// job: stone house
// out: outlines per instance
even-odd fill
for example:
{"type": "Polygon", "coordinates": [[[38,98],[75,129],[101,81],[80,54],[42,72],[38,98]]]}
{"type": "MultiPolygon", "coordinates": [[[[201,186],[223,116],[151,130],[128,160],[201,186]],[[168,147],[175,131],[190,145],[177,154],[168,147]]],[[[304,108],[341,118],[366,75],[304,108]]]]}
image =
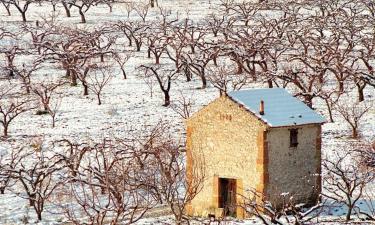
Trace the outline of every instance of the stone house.
{"type": "Polygon", "coordinates": [[[221,216],[225,207],[225,213],[241,218],[245,217],[243,210],[238,206],[248,194],[248,190],[254,190],[275,204],[279,203],[281,193],[290,193],[297,202],[312,202],[316,201],[321,190],[321,181],[319,176],[321,169],[321,126],[325,119],[285,90],[281,88],[274,88],[270,89],[251,89],[232,92],[218,98],[193,115],[187,122],[187,171],[188,179],[192,179],[189,173],[197,163],[196,157],[199,154],[204,156],[204,180],[202,189],[187,206],[187,213],[194,216],[206,216],[210,214],[221,216]]]}

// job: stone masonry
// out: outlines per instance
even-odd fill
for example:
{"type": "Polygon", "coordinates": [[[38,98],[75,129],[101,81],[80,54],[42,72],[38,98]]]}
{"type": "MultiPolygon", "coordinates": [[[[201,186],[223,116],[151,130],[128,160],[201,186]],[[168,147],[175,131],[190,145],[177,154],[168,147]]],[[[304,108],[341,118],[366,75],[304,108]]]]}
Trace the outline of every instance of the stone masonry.
{"type": "MultiPolygon", "coordinates": [[[[296,127],[284,127],[274,128],[270,127],[263,121],[245,108],[227,96],[222,96],[212,102],[187,120],[187,170],[191,169],[194,163],[194,158],[198,151],[204,156],[205,179],[202,190],[191,202],[187,208],[188,214],[195,216],[206,216],[211,213],[221,217],[222,209],[218,208],[219,204],[219,178],[236,179],[236,204],[241,204],[243,196],[247,194],[246,190],[255,190],[263,194],[269,199],[276,202],[280,193],[287,192],[298,195],[298,200],[315,200],[320,190],[320,178],[314,174],[320,173],[320,124],[304,125],[296,127]],[[289,147],[289,131],[298,127],[299,143],[297,147],[289,147]]],[[[238,218],[246,217],[241,207],[237,207],[236,214],[238,218]]]]}

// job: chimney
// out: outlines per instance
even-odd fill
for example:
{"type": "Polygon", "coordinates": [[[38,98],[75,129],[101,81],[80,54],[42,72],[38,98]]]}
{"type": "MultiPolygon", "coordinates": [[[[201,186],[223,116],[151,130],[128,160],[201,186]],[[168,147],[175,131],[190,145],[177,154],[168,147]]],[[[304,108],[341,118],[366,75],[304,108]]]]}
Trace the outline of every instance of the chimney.
{"type": "Polygon", "coordinates": [[[264,101],[262,100],[261,99],[260,104],[259,113],[260,115],[264,115],[264,101]]]}

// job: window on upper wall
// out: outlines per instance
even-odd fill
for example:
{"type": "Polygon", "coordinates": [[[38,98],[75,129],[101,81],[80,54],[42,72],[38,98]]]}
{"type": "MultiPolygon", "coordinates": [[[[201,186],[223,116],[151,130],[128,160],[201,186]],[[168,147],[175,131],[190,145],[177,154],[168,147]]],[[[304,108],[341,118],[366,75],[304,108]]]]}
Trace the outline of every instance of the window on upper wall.
{"type": "Polygon", "coordinates": [[[298,129],[291,129],[290,132],[290,147],[297,147],[298,143],[298,129]]]}

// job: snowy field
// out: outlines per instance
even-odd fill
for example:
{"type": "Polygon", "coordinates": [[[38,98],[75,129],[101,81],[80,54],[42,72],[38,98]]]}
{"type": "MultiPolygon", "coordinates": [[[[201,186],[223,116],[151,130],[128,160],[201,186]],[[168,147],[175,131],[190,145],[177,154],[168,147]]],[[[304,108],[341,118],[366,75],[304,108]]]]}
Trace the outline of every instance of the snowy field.
{"type": "MultiPolygon", "coordinates": [[[[51,128],[51,119],[49,115],[36,115],[35,109],[20,115],[15,121],[10,124],[9,137],[0,141],[0,153],[11,146],[17,146],[42,140],[46,143],[61,139],[79,140],[100,139],[107,137],[126,137],[130,131],[136,131],[146,127],[151,127],[161,120],[171,122],[173,129],[173,135],[183,143],[185,134],[184,119],[170,107],[163,107],[163,96],[155,80],[151,89],[142,77],[143,73],[137,68],[142,64],[155,62],[153,58],[147,58],[147,49],[143,46],[140,52],[134,52],[126,65],[127,79],[123,79],[120,69],[115,65],[114,75],[103,91],[101,105],[97,104],[96,95],[82,96],[82,86],[71,87],[68,83],[57,90],[62,95],[61,104],[56,117],[56,126],[51,128]]],[[[11,190],[0,196],[0,224],[67,224],[63,216],[54,214],[54,206],[47,203],[43,216],[43,222],[38,222],[35,213],[26,200],[18,196],[18,186],[14,186],[11,190]]],[[[122,4],[115,4],[110,14],[107,6],[101,5],[90,8],[86,15],[87,24],[81,24],[78,12],[72,8],[72,18],[66,18],[62,6],[58,3],[56,10],[58,21],[66,26],[94,28],[107,23],[126,19],[126,10],[122,4]]],[[[170,93],[172,104],[184,95],[194,102],[192,109],[194,113],[219,96],[218,90],[208,83],[208,88],[200,89],[201,84],[199,79],[195,77],[191,82],[186,82],[182,76],[173,81],[170,93]]],[[[322,136],[322,150],[325,157],[335,157],[333,153],[343,151],[349,144],[358,141],[350,138],[352,129],[338,113],[334,112],[335,123],[328,122],[323,125],[322,136]]],[[[172,14],[182,19],[188,17],[195,21],[204,21],[206,16],[219,4],[218,0],[179,1],[167,0],[159,0],[159,5],[171,10],[172,14]]],[[[375,141],[375,109],[373,105],[361,121],[360,134],[362,141],[367,142],[375,141]]],[[[345,206],[336,206],[325,210],[322,216],[312,223],[337,224],[344,224],[345,206]]],[[[10,30],[17,30],[22,23],[19,13],[12,7],[12,16],[7,16],[7,12],[0,5],[0,25],[10,30]]],[[[48,16],[53,9],[49,2],[40,4],[32,4],[27,12],[28,23],[35,23],[42,16],[48,16]]],[[[47,77],[61,77],[66,72],[55,69],[51,63],[38,70],[33,77],[34,82],[43,80],[47,77]]],[[[161,216],[156,218],[145,218],[138,222],[139,225],[164,224],[174,224],[172,216],[161,216]]],[[[246,225],[263,223],[253,218],[243,221],[229,219],[220,224],[246,225]]],[[[375,89],[368,85],[364,91],[365,99],[371,104],[375,105],[375,89]]],[[[328,118],[327,110],[323,101],[318,98],[314,98],[314,106],[318,112],[328,118]]],[[[152,8],[146,20],[154,20],[158,15],[158,8],[152,8]]],[[[254,82],[246,86],[246,88],[259,87],[267,87],[266,83],[254,82]]],[[[357,93],[354,89],[347,101],[355,101],[357,93]]],[[[166,55],[162,55],[161,62],[173,65],[166,55]]],[[[369,186],[367,191],[375,193],[375,183],[369,186]]],[[[367,208],[365,199],[357,203],[363,208],[367,208]]],[[[362,222],[355,220],[357,224],[371,224],[371,222],[362,222]]],[[[16,58],[16,62],[22,62],[25,58],[16,58]]],[[[133,12],[130,17],[134,19],[138,16],[133,12]]],[[[295,92],[293,88],[287,87],[290,92],[295,92]]],[[[135,47],[122,46],[126,49],[130,49],[135,47]]],[[[8,81],[0,80],[1,85],[8,81]]],[[[201,224],[198,220],[192,223],[201,224]]]]}

